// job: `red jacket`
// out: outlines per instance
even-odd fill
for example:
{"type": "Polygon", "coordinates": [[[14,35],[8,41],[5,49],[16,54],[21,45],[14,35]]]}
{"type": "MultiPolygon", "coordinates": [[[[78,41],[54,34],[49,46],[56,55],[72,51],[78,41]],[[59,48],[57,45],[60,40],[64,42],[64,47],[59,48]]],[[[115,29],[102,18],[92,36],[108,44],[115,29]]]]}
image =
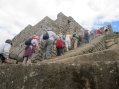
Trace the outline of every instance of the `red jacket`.
{"type": "Polygon", "coordinates": [[[64,43],[61,39],[57,39],[59,40],[56,40],[56,47],[64,47],[64,43]]]}
{"type": "Polygon", "coordinates": [[[97,31],[96,29],[96,34],[102,34],[101,30],[99,28],[97,31]]]}

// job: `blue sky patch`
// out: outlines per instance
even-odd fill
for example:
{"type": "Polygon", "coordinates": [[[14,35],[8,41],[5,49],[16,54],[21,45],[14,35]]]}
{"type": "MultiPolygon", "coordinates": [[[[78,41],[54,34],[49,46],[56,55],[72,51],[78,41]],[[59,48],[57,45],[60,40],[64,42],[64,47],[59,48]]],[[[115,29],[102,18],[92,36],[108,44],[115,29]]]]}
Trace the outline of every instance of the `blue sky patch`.
{"type": "Polygon", "coordinates": [[[111,21],[113,22],[108,22],[100,23],[96,23],[93,25],[101,26],[105,26],[111,24],[112,28],[114,32],[119,32],[119,21],[111,21]]]}

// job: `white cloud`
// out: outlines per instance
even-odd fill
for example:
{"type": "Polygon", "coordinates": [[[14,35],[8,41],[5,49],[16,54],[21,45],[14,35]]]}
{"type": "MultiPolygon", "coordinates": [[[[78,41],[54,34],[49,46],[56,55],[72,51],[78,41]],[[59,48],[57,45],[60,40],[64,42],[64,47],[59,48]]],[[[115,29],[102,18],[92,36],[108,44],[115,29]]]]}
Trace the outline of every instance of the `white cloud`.
{"type": "Polygon", "coordinates": [[[0,0],[0,33],[5,33],[0,35],[5,35],[0,37],[2,38],[3,37],[7,39],[7,37],[9,38],[11,37],[12,39],[12,34],[17,34],[22,30],[29,24],[34,25],[40,21],[46,16],[49,16],[52,20],[56,19],[57,15],[59,12],[63,12],[66,16],[71,16],[80,24],[85,28],[88,29],[92,29],[90,28],[95,27],[94,24],[95,23],[102,23],[108,21],[108,22],[115,21],[119,20],[119,13],[118,8],[119,4],[119,0],[0,0]],[[6,35],[8,36],[5,36],[6,35]]]}
{"type": "Polygon", "coordinates": [[[0,39],[1,43],[0,44],[4,43],[6,39],[12,39],[14,36],[9,32],[11,31],[8,31],[0,29],[0,39]]]}

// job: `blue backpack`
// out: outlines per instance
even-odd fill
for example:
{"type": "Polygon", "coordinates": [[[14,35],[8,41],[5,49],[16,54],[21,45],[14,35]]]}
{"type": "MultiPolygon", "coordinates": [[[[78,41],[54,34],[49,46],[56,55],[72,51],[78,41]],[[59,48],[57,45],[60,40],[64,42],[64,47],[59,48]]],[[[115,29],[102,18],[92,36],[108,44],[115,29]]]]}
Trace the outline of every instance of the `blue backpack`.
{"type": "Polygon", "coordinates": [[[62,39],[65,40],[65,36],[63,35],[62,34],[62,39]]]}

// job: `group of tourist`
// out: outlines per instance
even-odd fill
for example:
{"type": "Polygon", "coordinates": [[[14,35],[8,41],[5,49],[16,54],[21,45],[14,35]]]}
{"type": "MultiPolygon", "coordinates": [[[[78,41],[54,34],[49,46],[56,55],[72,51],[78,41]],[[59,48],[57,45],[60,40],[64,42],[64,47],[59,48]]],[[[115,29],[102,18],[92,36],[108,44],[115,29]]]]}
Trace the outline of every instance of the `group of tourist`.
{"type": "Polygon", "coordinates": [[[68,51],[72,49],[75,49],[81,45],[83,39],[85,43],[89,43],[90,41],[89,39],[91,35],[89,34],[88,30],[85,30],[85,32],[81,34],[82,33],[76,34],[78,33],[73,34],[69,34],[71,33],[67,31],[65,34],[64,34],[60,32],[61,33],[57,34],[50,28],[49,28],[47,29],[46,29],[42,35],[38,37],[39,36],[33,35],[32,38],[31,43],[30,45],[26,45],[25,51],[23,57],[24,58],[23,63],[23,64],[27,65],[25,64],[31,64],[31,59],[33,52],[34,54],[35,49],[37,49],[41,52],[42,56],[42,62],[43,60],[47,60],[51,59],[52,55],[51,57],[53,49],[54,45],[56,49],[56,51],[57,56],[63,56],[65,51],[68,51]],[[40,49],[40,45],[38,44],[42,44],[43,45],[43,49],[40,49]]]}
{"type": "MultiPolygon", "coordinates": [[[[53,50],[54,44],[56,48],[56,52],[57,56],[61,56],[64,55],[64,51],[68,51],[72,49],[75,49],[80,46],[82,42],[87,43],[89,43],[94,37],[93,33],[92,33],[87,30],[83,31],[82,33],[78,33],[70,34],[70,32],[66,32],[65,34],[61,33],[57,34],[50,28],[49,28],[44,31],[44,33],[40,36],[34,35],[29,39],[25,41],[25,44],[26,46],[24,50],[25,50],[23,56],[23,63],[24,65],[28,65],[31,64],[31,58],[33,54],[36,51],[34,50],[39,50],[42,55],[42,60],[47,60],[51,59],[52,56],[51,55],[53,50]],[[40,49],[40,45],[38,44],[43,44],[43,50],[40,49]]],[[[8,59],[9,55],[9,50],[12,44],[12,41],[10,40],[6,40],[6,42],[5,42],[7,45],[3,47],[0,51],[0,59],[1,59],[0,63],[5,63],[3,62],[9,63],[8,59]],[[6,53],[5,51],[6,49],[6,53]]],[[[98,29],[96,32],[96,34],[102,34],[100,30],[98,29]]],[[[106,31],[104,32],[109,32],[107,31],[106,31]]]]}

